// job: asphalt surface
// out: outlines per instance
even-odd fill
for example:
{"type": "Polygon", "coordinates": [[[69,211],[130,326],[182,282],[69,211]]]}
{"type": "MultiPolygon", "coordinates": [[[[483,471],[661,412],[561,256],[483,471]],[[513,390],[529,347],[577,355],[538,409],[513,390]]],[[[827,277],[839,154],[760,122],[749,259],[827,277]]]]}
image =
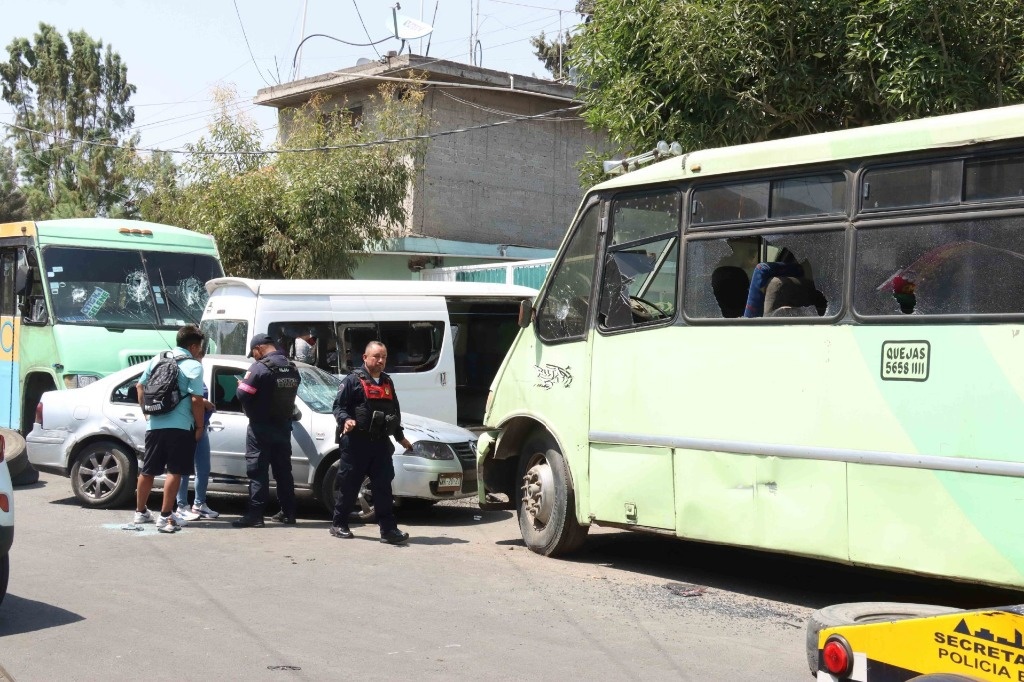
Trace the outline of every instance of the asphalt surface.
{"type": "Polygon", "coordinates": [[[9,593],[0,610],[0,664],[14,680],[267,680],[388,679],[811,680],[804,658],[804,625],[810,610],[830,603],[865,600],[920,601],[977,607],[1024,601],[1021,595],[849,569],[829,564],[601,529],[593,532],[586,548],[568,561],[536,556],[523,546],[513,512],[482,513],[471,501],[402,514],[399,525],[413,536],[406,547],[379,544],[376,526],[354,526],[355,540],[332,539],[326,515],[310,502],[301,508],[298,525],[236,530],[229,522],[244,510],[244,497],[212,496],[209,504],[225,514],[218,520],[195,522],[175,535],[158,534],[151,523],[141,531],[122,530],[132,510],[87,510],[75,503],[67,479],[43,473],[39,483],[15,491],[16,529],[9,593]]]}

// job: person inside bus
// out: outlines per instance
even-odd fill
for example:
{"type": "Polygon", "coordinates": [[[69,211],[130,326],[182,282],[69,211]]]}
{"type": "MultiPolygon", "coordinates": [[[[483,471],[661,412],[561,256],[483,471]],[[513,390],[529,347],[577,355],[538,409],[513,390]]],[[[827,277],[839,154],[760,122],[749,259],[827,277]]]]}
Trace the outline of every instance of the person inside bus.
{"type": "Polygon", "coordinates": [[[733,265],[724,265],[716,268],[712,274],[712,289],[722,314],[722,318],[737,318],[743,315],[749,291],[749,278],[746,273],[741,267],[733,265]]]}
{"type": "Polygon", "coordinates": [[[788,277],[803,278],[804,272],[802,267],[797,261],[786,261],[763,262],[755,266],[748,290],[748,294],[743,314],[744,318],[753,318],[762,317],[764,313],[766,292],[768,285],[774,277],[788,277]]]}

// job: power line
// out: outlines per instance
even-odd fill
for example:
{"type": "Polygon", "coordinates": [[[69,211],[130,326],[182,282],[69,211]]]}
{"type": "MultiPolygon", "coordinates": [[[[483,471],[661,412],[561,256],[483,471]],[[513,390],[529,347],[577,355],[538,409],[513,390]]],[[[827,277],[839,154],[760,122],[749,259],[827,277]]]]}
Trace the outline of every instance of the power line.
{"type": "Polygon", "coordinates": [[[256,62],[252,52],[237,4],[237,0],[233,0],[234,7],[236,12],[242,33],[251,59],[254,66],[257,70],[261,78],[269,88],[272,85],[266,80],[256,62]]]}
{"type": "MultiPolygon", "coordinates": [[[[366,35],[367,39],[371,41],[373,40],[369,33],[365,23],[362,17],[356,0],[352,0],[355,9],[358,17],[366,35]]],[[[378,57],[380,59],[380,54],[376,47],[375,43],[371,42],[371,46],[374,50],[378,57]]]]}
{"type": "MultiPolygon", "coordinates": [[[[450,130],[358,143],[300,148],[287,148],[251,151],[224,152],[220,151],[196,151],[185,149],[164,149],[141,147],[136,147],[135,151],[158,153],[187,154],[209,156],[253,156],[276,155],[286,153],[302,153],[364,148],[404,142],[425,140],[505,125],[522,121],[541,120],[549,118],[554,114],[579,110],[584,105],[577,105],[532,115],[517,115],[504,120],[492,122],[450,130]]],[[[54,139],[73,144],[77,143],[94,146],[112,148],[122,148],[120,144],[106,143],[66,137],[54,134],[54,139]]],[[[0,122],[0,126],[34,134],[47,135],[40,131],[13,124],[0,122]]]]}

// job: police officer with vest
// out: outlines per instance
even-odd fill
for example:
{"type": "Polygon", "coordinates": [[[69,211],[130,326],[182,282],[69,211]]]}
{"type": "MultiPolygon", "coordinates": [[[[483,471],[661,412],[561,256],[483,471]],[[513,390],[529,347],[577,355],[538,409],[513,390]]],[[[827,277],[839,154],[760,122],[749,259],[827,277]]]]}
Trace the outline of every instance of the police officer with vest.
{"type": "Polygon", "coordinates": [[[340,538],[353,538],[348,525],[348,517],[356,502],[358,490],[365,476],[369,476],[374,496],[374,506],[382,543],[400,544],[408,540],[408,534],[398,529],[393,511],[392,481],[394,477],[392,437],[408,450],[412,447],[401,427],[401,414],[393,383],[383,370],[387,359],[387,348],[378,341],[372,341],[365,348],[362,367],[344,377],[333,406],[333,413],[339,426],[341,453],[335,486],[336,501],[330,535],[340,538]]]}
{"type": "Polygon", "coordinates": [[[291,462],[291,435],[295,401],[300,380],[296,366],[286,358],[267,334],[255,334],[250,343],[250,356],[255,360],[238,386],[237,395],[249,420],[246,442],[246,470],[249,481],[250,500],[247,513],[231,524],[236,527],[264,527],[264,509],[269,499],[269,484],[268,469],[272,470],[282,511],[272,517],[276,521],[287,524],[295,524],[296,508],[291,462]]]}

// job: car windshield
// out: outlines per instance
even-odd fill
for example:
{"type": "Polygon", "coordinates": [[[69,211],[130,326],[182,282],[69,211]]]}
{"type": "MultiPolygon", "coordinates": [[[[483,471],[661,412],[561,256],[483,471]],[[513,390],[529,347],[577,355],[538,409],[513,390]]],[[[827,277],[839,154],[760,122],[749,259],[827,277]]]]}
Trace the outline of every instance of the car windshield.
{"type": "Polygon", "coordinates": [[[223,274],[220,264],[214,256],[185,253],[50,246],[44,249],[45,274],[57,323],[127,328],[141,326],[174,329],[188,323],[199,323],[208,296],[204,282],[223,274]]]}
{"type": "Polygon", "coordinates": [[[298,397],[314,411],[325,414],[332,412],[333,403],[341,384],[341,379],[335,375],[329,374],[317,368],[309,366],[298,366],[301,381],[298,391],[298,397]]]}

